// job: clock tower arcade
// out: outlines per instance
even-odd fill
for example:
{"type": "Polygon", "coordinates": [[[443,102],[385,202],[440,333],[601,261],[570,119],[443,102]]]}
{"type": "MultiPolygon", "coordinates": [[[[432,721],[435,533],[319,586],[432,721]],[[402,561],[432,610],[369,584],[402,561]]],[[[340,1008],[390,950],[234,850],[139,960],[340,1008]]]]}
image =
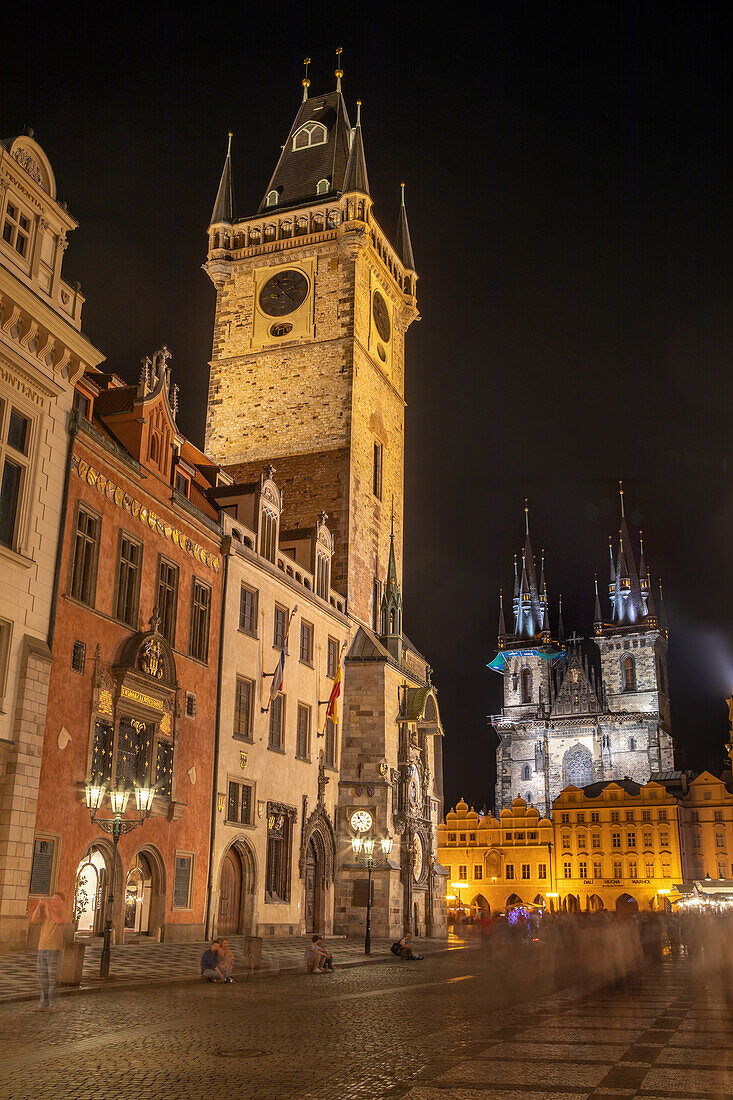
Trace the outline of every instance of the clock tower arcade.
{"type": "Polygon", "coordinates": [[[416,316],[416,276],[403,194],[394,246],[375,218],[366,168],[359,105],[355,125],[351,126],[338,77],[337,90],[311,99],[306,81],[303,99],[256,214],[234,218],[231,150],[227,155],[209,229],[206,270],[217,290],[205,449],[241,483],[258,476],[265,461],[274,464],[293,527],[312,525],[319,509],[326,509],[334,536],[333,587],[345,595],[350,615],[378,630],[392,522],[397,579],[401,582],[403,549],[404,395],[404,344],[406,331],[416,316]]]}

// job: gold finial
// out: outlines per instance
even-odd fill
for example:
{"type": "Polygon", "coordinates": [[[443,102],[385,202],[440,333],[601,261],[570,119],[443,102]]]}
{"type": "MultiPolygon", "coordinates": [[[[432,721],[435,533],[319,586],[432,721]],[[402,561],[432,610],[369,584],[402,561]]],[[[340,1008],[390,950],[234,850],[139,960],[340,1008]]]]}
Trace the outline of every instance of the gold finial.
{"type": "Polygon", "coordinates": [[[336,49],[337,63],[337,67],[335,71],[335,75],[337,80],[336,89],[339,93],[341,90],[341,79],[344,75],[343,70],[341,67],[341,56],[343,51],[341,47],[336,49]]]}
{"type": "Polygon", "coordinates": [[[403,207],[405,204],[405,183],[403,180],[400,185],[401,187],[401,203],[403,207]]]}
{"type": "Polygon", "coordinates": [[[357,111],[356,126],[361,126],[361,108],[362,102],[359,98],[356,102],[357,107],[357,111]]]}
{"type": "Polygon", "coordinates": [[[303,91],[303,103],[308,99],[308,89],[310,85],[310,80],[308,76],[308,70],[311,60],[308,56],[303,62],[305,69],[305,74],[302,81],[303,91]]]}
{"type": "Polygon", "coordinates": [[[233,135],[233,131],[229,131],[228,134],[228,145],[227,155],[228,157],[231,153],[231,144],[233,135]]]}
{"type": "Polygon", "coordinates": [[[619,480],[619,489],[621,504],[621,512],[622,518],[625,518],[624,499],[624,495],[623,484],[622,480],[619,480]]]}

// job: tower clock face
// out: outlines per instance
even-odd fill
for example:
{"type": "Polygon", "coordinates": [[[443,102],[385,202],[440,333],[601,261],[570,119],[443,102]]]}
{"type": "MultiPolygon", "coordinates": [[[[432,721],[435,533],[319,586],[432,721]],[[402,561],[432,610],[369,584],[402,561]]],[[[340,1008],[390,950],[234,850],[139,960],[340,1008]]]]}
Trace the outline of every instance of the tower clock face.
{"type": "Polygon", "coordinates": [[[384,298],[378,289],[373,294],[373,314],[375,326],[379,335],[383,341],[388,342],[391,335],[391,324],[388,309],[384,298]]]}
{"type": "Polygon", "coordinates": [[[408,789],[408,795],[411,808],[415,811],[418,807],[420,802],[420,778],[417,766],[413,764],[410,770],[408,789]]]}
{"type": "Polygon", "coordinates": [[[357,810],[352,813],[350,820],[351,829],[356,833],[365,833],[371,829],[373,822],[372,814],[366,810],[357,810]]]}
{"type": "Polygon", "coordinates": [[[269,316],[278,317],[288,315],[297,309],[304,301],[308,292],[308,281],[304,274],[298,270],[293,269],[280,271],[267,280],[259,293],[259,305],[263,312],[269,316]]]}

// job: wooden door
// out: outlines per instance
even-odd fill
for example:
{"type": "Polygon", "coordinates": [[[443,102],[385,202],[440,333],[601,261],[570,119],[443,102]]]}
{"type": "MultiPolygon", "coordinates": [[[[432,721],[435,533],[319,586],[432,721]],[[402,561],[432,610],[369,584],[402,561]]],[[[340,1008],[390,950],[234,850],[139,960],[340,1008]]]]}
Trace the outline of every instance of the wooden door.
{"type": "Polygon", "coordinates": [[[306,932],[313,933],[320,931],[318,927],[320,915],[319,911],[320,905],[320,892],[319,888],[320,870],[314,844],[312,840],[308,844],[306,856],[305,875],[305,912],[306,932]]]}
{"type": "Polygon", "coordinates": [[[219,936],[238,934],[239,929],[242,879],[241,870],[241,865],[235,852],[230,849],[227,853],[222,864],[217,931],[219,936]]]}

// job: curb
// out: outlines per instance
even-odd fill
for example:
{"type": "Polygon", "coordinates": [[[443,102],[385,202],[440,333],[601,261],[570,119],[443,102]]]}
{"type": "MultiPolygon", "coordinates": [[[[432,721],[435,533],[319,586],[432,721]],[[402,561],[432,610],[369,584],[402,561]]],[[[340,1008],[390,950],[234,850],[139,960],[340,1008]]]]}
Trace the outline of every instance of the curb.
{"type": "MultiPolygon", "coordinates": [[[[89,984],[77,986],[60,986],[57,990],[59,997],[69,997],[113,991],[132,991],[153,986],[164,988],[178,986],[202,984],[200,976],[165,977],[156,979],[93,981],[89,984]]],[[[285,965],[248,971],[240,971],[237,975],[237,984],[296,974],[304,974],[303,965],[285,965]]],[[[397,961],[393,955],[379,956],[366,956],[362,959],[345,962],[336,966],[337,971],[372,965],[378,965],[397,961]]],[[[0,996],[0,1006],[38,1000],[38,991],[0,996]]],[[[426,959],[458,950],[476,949],[470,944],[456,944],[430,951],[425,957],[426,959]]]]}

